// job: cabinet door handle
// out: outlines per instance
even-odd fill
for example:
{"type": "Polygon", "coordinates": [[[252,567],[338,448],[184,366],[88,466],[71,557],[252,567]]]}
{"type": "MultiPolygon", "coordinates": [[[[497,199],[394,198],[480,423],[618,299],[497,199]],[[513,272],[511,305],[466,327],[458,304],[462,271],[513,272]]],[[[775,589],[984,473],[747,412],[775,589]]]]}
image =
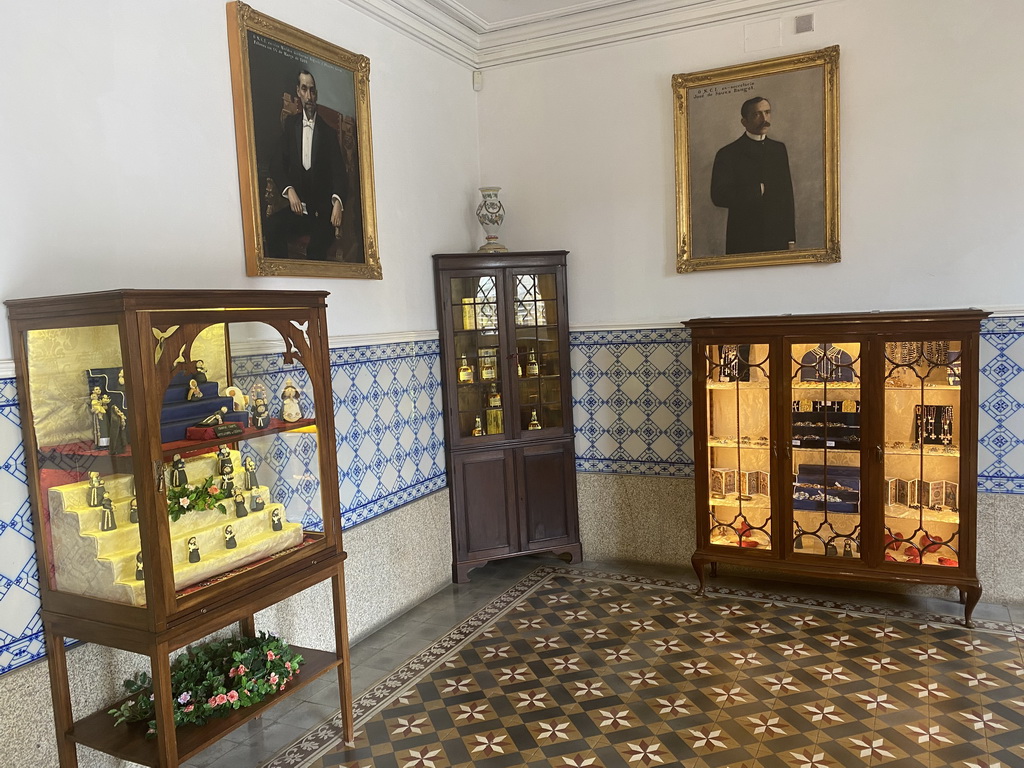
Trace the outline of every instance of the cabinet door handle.
{"type": "Polygon", "coordinates": [[[161,461],[154,461],[154,472],[157,492],[161,492],[164,491],[164,475],[161,461]]]}
{"type": "Polygon", "coordinates": [[[881,445],[876,445],[876,459],[877,463],[882,464],[884,457],[883,449],[881,445]]]}

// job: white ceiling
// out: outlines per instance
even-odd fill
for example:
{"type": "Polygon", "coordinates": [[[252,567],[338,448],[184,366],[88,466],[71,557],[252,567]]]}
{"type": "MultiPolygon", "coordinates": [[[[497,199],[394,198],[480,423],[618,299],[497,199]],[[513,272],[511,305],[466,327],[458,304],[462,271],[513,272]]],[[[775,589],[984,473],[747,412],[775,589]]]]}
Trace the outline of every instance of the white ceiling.
{"type": "Polygon", "coordinates": [[[479,69],[672,32],[682,29],[730,21],[740,18],[764,18],[829,0],[339,0],[468,66],[479,69]]]}

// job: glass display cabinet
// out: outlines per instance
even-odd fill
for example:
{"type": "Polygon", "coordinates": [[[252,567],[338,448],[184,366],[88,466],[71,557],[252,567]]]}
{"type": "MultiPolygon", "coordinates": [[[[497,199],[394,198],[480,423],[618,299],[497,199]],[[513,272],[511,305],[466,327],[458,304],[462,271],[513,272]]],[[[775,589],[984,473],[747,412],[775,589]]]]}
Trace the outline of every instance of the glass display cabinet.
{"type": "Polygon", "coordinates": [[[33,509],[43,616],[61,767],[78,766],[78,743],[146,766],[175,766],[324,673],[337,670],[347,734],[352,730],[337,464],[325,312],[327,292],[193,291],[120,290],[99,293],[7,301],[16,365],[29,491],[33,509]],[[255,635],[254,613],[324,580],[332,580],[335,651],[296,649],[307,661],[288,689],[207,725],[174,728],[168,654],[237,621],[242,634],[255,635]],[[74,720],[64,650],[67,637],[148,655],[154,684],[157,737],[146,739],[145,722],[116,727],[106,710],[74,720]]]}
{"type": "Polygon", "coordinates": [[[530,552],[549,551],[579,562],[581,556],[578,529],[565,281],[567,251],[434,255],[444,401],[446,448],[453,527],[453,577],[458,582],[466,581],[470,570],[491,560],[530,552]]]}
{"type": "Polygon", "coordinates": [[[692,560],[703,593],[708,565],[714,574],[717,563],[742,564],[799,575],[949,585],[959,589],[968,627],[981,593],[975,561],[978,341],[983,312],[973,310],[688,320],[693,342],[697,547],[692,560]]]}

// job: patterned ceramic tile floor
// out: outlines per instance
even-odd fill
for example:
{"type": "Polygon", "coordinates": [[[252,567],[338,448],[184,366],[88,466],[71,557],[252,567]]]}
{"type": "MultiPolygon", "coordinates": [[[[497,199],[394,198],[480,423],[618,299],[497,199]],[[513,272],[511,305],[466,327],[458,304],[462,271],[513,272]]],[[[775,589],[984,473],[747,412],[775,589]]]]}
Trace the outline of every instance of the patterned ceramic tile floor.
{"type": "MultiPolygon", "coordinates": [[[[357,700],[358,736],[353,750],[332,750],[312,766],[443,768],[458,766],[572,767],[681,766],[706,768],[852,768],[856,766],[1007,768],[1024,765],[1024,659],[1014,628],[1024,627],[1024,609],[981,603],[974,613],[980,627],[973,632],[935,619],[959,612],[955,601],[789,585],[737,578],[712,580],[715,593],[699,601],[677,585],[693,582],[689,571],[585,563],[577,573],[557,560],[531,557],[493,563],[473,573],[469,585],[452,585],[353,647],[353,686],[358,696],[416,655],[424,677],[396,700],[397,682],[376,686],[357,700]],[[435,641],[481,608],[496,612],[461,630],[464,645],[435,652],[435,641]],[[556,571],[542,577],[529,576],[544,564],[556,571]],[[531,579],[513,597],[505,590],[531,579]],[[504,607],[495,608],[491,600],[504,593],[504,607]]],[[[189,761],[189,768],[256,768],[337,710],[337,688],[323,679],[189,761]]],[[[272,765],[296,765],[284,757],[272,765]]]]}

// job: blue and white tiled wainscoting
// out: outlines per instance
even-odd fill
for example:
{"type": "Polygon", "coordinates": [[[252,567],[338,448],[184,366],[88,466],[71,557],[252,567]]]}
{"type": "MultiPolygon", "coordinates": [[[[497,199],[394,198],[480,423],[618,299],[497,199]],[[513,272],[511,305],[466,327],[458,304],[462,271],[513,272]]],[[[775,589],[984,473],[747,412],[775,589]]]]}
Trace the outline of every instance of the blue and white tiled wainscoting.
{"type": "MultiPolygon", "coordinates": [[[[582,539],[586,558],[687,563],[692,550],[693,476],[690,337],[682,326],[659,328],[572,331],[570,349],[582,539]]],[[[331,356],[343,524],[347,529],[445,488],[438,340],[335,344],[331,356]]],[[[1024,599],[1024,585],[1005,586],[1013,578],[998,564],[1024,560],[1024,543],[998,532],[1024,516],[1024,315],[986,319],[981,342],[979,480],[979,566],[989,599],[1024,599]]],[[[43,656],[36,567],[17,399],[10,365],[0,379],[0,581],[0,674],[43,656]]],[[[256,458],[294,469],[295,485],[281,501],[306,511],[308,446],[281,442],[269,455],[256,458]]],[[[235,377],[239,386],[261,380],[269,393],[279,392],[288,376],[301,385],[301,372],[270,364],[271,356],[253,355],[241,359],[235,377]]]]}
{"type": "MultiPolygon", "coordinates": [[[[330,355],[340,474],[340,493],[343,528],[348,528],[446,487],[438,342],[431,340],[333,347],[330,355]]],[[[44,647],[39,609],[38,578],[14,376],[9,372],[0,381],[0,454],[5,457],[0,474],[0,675],[43,656],[44,647]]],[[[253,458],[287,471],[279,474],[296,479],[277,501],[286,504],[290,515],[317,529],[323,522],[310,517],[308,501],[317,495],[316,474],[307,471],[316,454],[311,435],[289,435],[275,441],[270,452],[253,458]]],[[[249,355],[236,359],[235,384],[247,388],[260,380],[268,393],[279,393],[288,377],[302,388],[304,369],[281,367],[279,355],[249,355]]]]}

